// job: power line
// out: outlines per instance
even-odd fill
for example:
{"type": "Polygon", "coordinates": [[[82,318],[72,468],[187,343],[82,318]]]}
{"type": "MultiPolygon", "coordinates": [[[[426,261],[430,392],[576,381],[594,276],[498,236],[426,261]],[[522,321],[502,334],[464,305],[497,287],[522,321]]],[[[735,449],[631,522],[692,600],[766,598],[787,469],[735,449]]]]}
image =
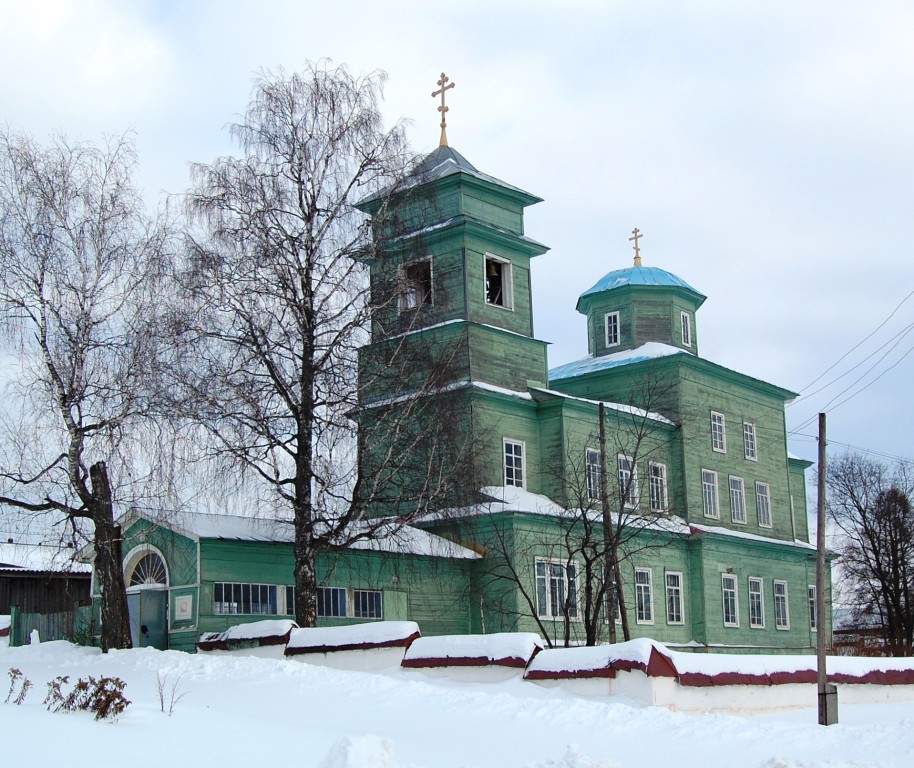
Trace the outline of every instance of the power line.
{"type": "Polygon", "coordinates": [[[833,364],[807,385],[801,388],[801,391],[805,390],[812,386],[838,365],[843,360],[862,345],[880,330],[898,311],[914,294],[912,290],[908,295],[903,298],[894,308],[886,318],[872,331],[853,347],[845,353],[833,364]]]}

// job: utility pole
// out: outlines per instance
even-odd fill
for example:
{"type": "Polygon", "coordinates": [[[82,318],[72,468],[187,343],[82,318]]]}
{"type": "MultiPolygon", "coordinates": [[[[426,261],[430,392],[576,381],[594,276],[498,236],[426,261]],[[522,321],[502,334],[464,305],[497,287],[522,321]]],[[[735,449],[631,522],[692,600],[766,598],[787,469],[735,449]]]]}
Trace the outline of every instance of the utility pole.
{"type": "Polygon", "coordinates": [[[818,723],[822,725],[831,725],[838,723],[837,686],[827,683],[826,654],[827,638],[825,616],[826,567],[825,526],[826,458],[826,415],[822,412],[818,416],[818,454],[817,547],[816,590],[816,602],[815,611],[817,646],[818,723]]]}

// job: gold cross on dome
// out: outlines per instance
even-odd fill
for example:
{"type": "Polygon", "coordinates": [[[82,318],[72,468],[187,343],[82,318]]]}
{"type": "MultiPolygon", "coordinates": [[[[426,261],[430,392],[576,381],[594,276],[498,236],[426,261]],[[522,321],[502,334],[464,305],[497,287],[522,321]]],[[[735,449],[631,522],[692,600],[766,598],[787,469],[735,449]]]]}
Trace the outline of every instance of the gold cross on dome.
{"type": "Polygon", "coordinates": [[[634,249],[635,253],[634,262],[634,266],[639,267],[641,266],[640,250],[638,240],[643,236],[637,227],[633,229],[633,236],[628,239],[634,242],[634,249]]]}
{"type": "Polygon", "coordinates": [[[440,124],[441,130],[439,146],[444,147],[448,146],[446,131],[446,112],[450,110],[445,103],[445,92],[450,89],[455,87],[455,83],[450,81],[444,72],[442,72],[440,78],[437,82],[439,89],[431,93],[432,97],[441,96],[441,103],[437,109],[441,114],[441,120],[440,124]]]}

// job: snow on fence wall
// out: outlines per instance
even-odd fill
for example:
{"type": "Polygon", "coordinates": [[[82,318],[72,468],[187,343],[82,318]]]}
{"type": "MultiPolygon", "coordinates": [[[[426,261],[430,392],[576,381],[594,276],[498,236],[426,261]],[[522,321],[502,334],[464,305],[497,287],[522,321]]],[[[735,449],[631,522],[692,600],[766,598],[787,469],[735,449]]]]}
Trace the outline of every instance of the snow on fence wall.
{"type": "MultiPolygon", "coordinates": [[[[611,645],[543,650],[543,640],[535,633],[422,637],[415,622],[380,622],[328,628],[298,628],[289,620],[273,620],[235,626],[223,632],[202,635],[197,647],[202,651],[215,650],[255,653],[267,649],[274,654],[344,669],[365,670],[394,669],[461,680],[493,681],[523,674],[523,679],[544,686],[560,686],[572,693],[601,696],[615,695],[681,710],[762,710],[816,705],[816,660],[814,656],[711,654],[676,652],[652,640],[642,639],[611,645]]],[[[840,703],[862,703],[914,699],[914,659],[841,657],[828,657],[828,680],[838,685],[840,703]]]]}
{"type": "Polygon", "coordinates": [[[371,623],[334,627],[293,629],[285,651],[287,658],[300,656],[309,663],[317,663],[344,669],[373,670],[399,666],[407,649],[420,635],[419,626],[413,621],[380,621],[371,623]]]}
{"type": "MultiPolygon", "coordinates": [[[[759,710],[816,705],[816,660],[814,656],[714,654],[697,654],[672,651],[650,639],[638,639],[627,643],[589,648],[550,649],[538,654],[527,669],[524,679],[544,685],[558,685],[584,695],[626,695],[650,704],[685,710],[759,710]]],[[[852,703],[914,699],[914,659],[896,659],[828,657],[828,680],[839,685],[839,702],[852,703]]]]}
{"type": "Polygon", "coordinates": [[[489,635],[471,635],[424,637],[416,639],[407,650],[401,666],[406,669],[417,670],[426,675],[436,677],[445,677],[467,681],[493,681],[521,675],[531,661],[544,647],[544,641],[536,633],[497,633],[489,635]]]}
{"type": "Polygon", "coordinates": [[[199,651],[245,651],[249,655],[272,657],[282,657],[289,641],[292,630],[298,626],[294,621],[286,619],[264,620],[232,626],[222,632],[203,633],[196,644],[199,651]]]}

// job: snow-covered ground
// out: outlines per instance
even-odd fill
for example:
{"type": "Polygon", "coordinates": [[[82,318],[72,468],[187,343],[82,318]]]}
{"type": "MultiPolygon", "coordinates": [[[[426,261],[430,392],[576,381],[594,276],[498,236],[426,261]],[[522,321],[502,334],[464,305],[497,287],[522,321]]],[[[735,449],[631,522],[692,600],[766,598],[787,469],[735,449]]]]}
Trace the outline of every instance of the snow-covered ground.
{"type": "Polygon", "coordinates": [[[675,766],[679,768],[866,768],[914,765],[914,703],[840,706],[840,725],[818,727],[814,702],[807,709],[753,716],[684,714],[603,697],[584,698],[516,680],[493,683],[459,683],[425,679],[398,670],[380,674],[342,671],[293,660],[187,654],[146,649],[102,654],[96,650],[52,642],[21,648],[0,648],[0,753],[3,765],[92,767],[116,762],[136,768],[185,765],[197,768],[286,764],[308,768],[439,768],[480,766],[504,768],[626,768],[675,766]],[[108,675],[124,678],[131,705],[116,724],[95,722],[90,714],[49,713],[42,705],[47,681],[64,674],[74,677],[108,675]],[[8,668],[18,668],[35,684],[23,705],[4,704],[8,668]],[[166,711],[173,683],[182,695],[170,717],[160,711],[156,675],[165,680],[166,711]]]}

